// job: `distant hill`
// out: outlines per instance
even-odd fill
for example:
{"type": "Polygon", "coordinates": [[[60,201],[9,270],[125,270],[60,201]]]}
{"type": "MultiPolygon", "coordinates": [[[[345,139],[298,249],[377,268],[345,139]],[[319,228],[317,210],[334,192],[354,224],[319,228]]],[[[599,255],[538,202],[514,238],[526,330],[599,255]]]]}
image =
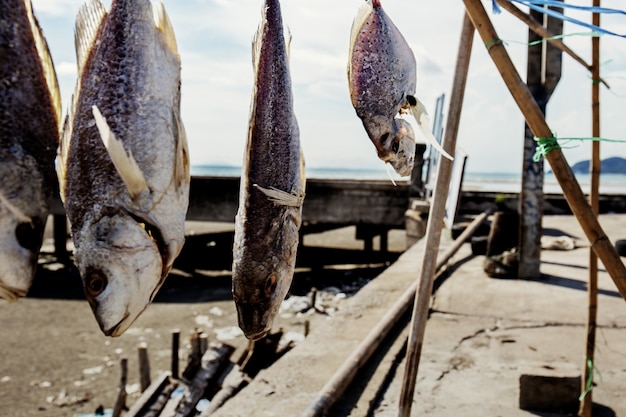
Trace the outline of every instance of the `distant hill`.
{"type": "MultiPolygon", "coordinates": [[[[611,157],[601,161],[601,174],[626,174],[626,159],[619,157],[611,157]]],[[[578,162],[571,167],[574,173],[584,174],[588,174],[590,169],[590,161],[588,160],[578,162]]]]}

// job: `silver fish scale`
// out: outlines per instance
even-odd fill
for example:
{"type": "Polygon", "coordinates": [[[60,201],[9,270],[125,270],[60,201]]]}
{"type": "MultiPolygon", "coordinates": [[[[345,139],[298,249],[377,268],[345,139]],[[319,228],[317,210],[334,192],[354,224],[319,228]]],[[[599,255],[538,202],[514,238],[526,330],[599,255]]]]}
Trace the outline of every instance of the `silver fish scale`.
{"type": "MultiPolygon", "coordinates": [[[[148,2],[131,3],[136,10],[127,10],[123,7],[113,9],[103,23],[99,45],[94,48],[85,69],[74,124],[73,133],[67,166],[67,194],[81,198],[68,199],[67,208],[71,213],[73,233],[79,233],[87,211],[97,207],[118,207],[122,201],[127,206],[132,206],[123,183],[103,145],[94,121],[91,106],[97,104],[111,129],[132,153],[152,189],[164,193],[171,181],[171,172],[162,168],[174,165],[175,144],[171,139],[159,141],[160,138],[171,138],[174,127],[173,108],[179,108],[180,79],[174,70],[169,74],[154,70],[154,50],[146,50],[146,46],[154,42],[154,24],[148,2]],[[135,19],[135,15],[150,16],[149,20],[135,19]],[[143,5],[144,10],[137,10],[139,5],[143,5]],[[119,34],[130,33],[128,37],[119,34]]],[[[173,70],[181,66],[175,57],[161,56],[173,70]]]]}
{"type": "Polygon", "coordinates": [[[413,55],[404,44],[402,35],[381,7],[375,7],[363,25],[355,41],[352,59],[352,78],[351,83],[354,89],[352,96],[352,101],[357,113],[360,118],[367,117],[373,114],[391,118],[396,116],[405,100],[407,95],[414,95],[416,87],[416,63],[413,55]]]}
{"type": "Polygon", "coordinates": [[[302,199],[304,194],[300,155],[299,131],[294,113],[287,52],[283,31],[279,1],[266,1],[263,20],[255,41],[255,85],[251,111],[249,135],[241,181],[240,204],[236,219],[235,240],[233,255],[233,294],[237,307],[240,326],[248,338],[257,339],[263,336],[271,327],[274,318],[290,286],[294,271],[301,219],[302,199]],[[292,194],[296,203],[292,205],[275,201],[266,194],[268,189],[278,189],[284,195],[292,194]]]}

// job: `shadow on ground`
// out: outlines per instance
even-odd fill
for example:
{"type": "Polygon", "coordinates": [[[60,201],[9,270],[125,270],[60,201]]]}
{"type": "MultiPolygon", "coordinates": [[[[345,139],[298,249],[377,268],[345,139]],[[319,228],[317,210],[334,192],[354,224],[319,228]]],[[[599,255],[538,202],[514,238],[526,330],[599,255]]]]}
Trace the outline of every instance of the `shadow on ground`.
{"type": "MultiPolygon", "coordinates": [[[[174,264],[173,269],[153,302],[205,302],[231,299],[231,279],[233,232],[222,232],[208,234],[188,236],[184,248],[174,264]]],[[[400,252],[391,252],[356,250],[327,247],[300,246],[291,291],[295,295],[306,295],[313,287],[322,288],[333,286],[341,288],[352,288],[356,290],[381,273],[399,257],[400,252]]],[[[42,253],[38,270],[29,294],[28,298],[57,299],[84,299],[82,284],[78,271],[71,257],[66,260],[60,260],[50,253],[42,253]]]]}

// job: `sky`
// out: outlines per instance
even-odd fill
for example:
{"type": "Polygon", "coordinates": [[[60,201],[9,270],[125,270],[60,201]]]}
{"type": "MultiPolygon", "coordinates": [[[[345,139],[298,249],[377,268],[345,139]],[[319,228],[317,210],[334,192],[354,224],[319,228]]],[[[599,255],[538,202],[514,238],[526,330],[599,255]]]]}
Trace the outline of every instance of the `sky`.
{"type": "MultiPolygon", "coordinates": [[[[182,117],[187,133],[192,164],[241,165],[247,136],[253,76],[251,42],[260,20],[263,0],[163,0],[174,27],[182,64],[182,117]]],[[[290,62],[296,116],[300,127],[300,136],[307,167],[385,169],[350,102],[346,72],[351,24],[363,0],[282,0],[283,18],[292,35],[290,62]]],[[[457,142],[468,155],[466,172],[521,173],[524,126],[523,118],[480,39],[476,33],[473,47],[457,142]]],[[[464,9],[462,0],[415,1],[383,0],[382,6],[409,43],[417,59],[417,96],[426,106],[432,119],[437,98],[445,94],[444,118],[448,108],[464,9]]],[[[564,54],[561,80],[548,105],[545,118],[557,138],[587,138],[591,136],[591,76],[585,68],[564,54]]],[[[83,0],[32,0],[35,13],[47,39],[55,64],[65,111],[68,106],[77,78],[74,45],[74,20],[83,0]]],[[[603,36],[601,40],[601,75],[612,88],[601,90],[601,137],[626,141],[626,38],[603,36]]],[[[508,13],[492,14],[490,1],[483,2],[520,75],[525,79],[528,28],[508,13]]],[[[591,158],[591,142],[575,141],[561,144],[569,164],[591,158]]],[[[591,62],[591,38],[587,36],[569,36],[563,40],[587,62],[591,62]]],[[[601,26],[619,34],[626,34],[626,15],[603,15],[601,26]]],[[[601,158],[626,155],[626,143],[602,143],[601,158]]],[[[565,34],[590,32],[585,28],[565,22],[565,34]]],[[[603,0],[602,6],[624,9],[623,0],[603,0]]],[[[567,12],[569,16],[590,22],[592,17],[587,12],[567,12]]],[[[573,4],[590,5],[591,1],[566,1],[573,4]]],[[[109,8],[110,0],[103,3],[109,8]]]]}

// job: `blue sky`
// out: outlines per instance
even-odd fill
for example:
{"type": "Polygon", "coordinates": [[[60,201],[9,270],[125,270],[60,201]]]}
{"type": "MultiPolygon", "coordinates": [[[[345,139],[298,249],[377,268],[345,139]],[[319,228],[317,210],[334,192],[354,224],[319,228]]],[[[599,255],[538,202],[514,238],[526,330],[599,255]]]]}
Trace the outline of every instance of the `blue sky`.
{"type": "MultiPolygon", "coordinates": [[[[262,0],[163,0],[175,30],[182,62],[182,115],[188,136],[192,164],[241,165],[247,133],[252,84],[251,41],[260,19],[262,0]]],[[[283,17],[292,34],[291,67],[296,115],[300,126],[302,144],[308,166],[380,169],[385,170],[350,103],[346,72],[350,27],[362,0],[282,0],[283,17]]],[[[471,172],[521,172],[523,119],[480,40],[476,34],[457,145],[468,153],[467,170],[471,172]]],[[[445,114],[448,106],[464,8],[461,0],[418,1],[382,0],[383,7],[402,32],[415,53],[418,64],[417,95],[432,114],[438,96],[446,94],[445,114]]],[[[562,78],[548,106],[547,122],[558,137],[591,137],[591,80],[587,70],[565,55],[562,78]]],[[[76,69],[73,41],[74,20],[82,0],[33,0],[34,9],[46,36],[54,59],[66,109],[75,85],[76,69]]],[[[613,88],[601,90],[602,137],[626,140],[626,39],[604,35],[601,40],[602,75],[613,88]]],[[[501,39],[507,40],[507,48],[521,75],[525,78],[527,27],[506,12],[498,15],[491,14],[491,1],[484,1],[501,39]]],[[[591,143],[572,142],[564,152],[570,164],[591,157],[591,143]]],[[[571,36],[564,41],[588,62],[591,58],[591,37],[571,36]]],[[[606,15],[601,26],[626,35],[626,17],[606,15]]],[[[603,143],[601,157],[626,156],[626,144],[603,143]]],[[[589,32],[585,28],[565,23],[564,33],[589,32]]],[[[603,7],[623,8],[623,0],[603,0],[603,7]]],[[[582,20],[591,21],[589,13],[567,13],[582,20]]],[[[590,5],[589,1],[571,3],[590,5]]]]}

